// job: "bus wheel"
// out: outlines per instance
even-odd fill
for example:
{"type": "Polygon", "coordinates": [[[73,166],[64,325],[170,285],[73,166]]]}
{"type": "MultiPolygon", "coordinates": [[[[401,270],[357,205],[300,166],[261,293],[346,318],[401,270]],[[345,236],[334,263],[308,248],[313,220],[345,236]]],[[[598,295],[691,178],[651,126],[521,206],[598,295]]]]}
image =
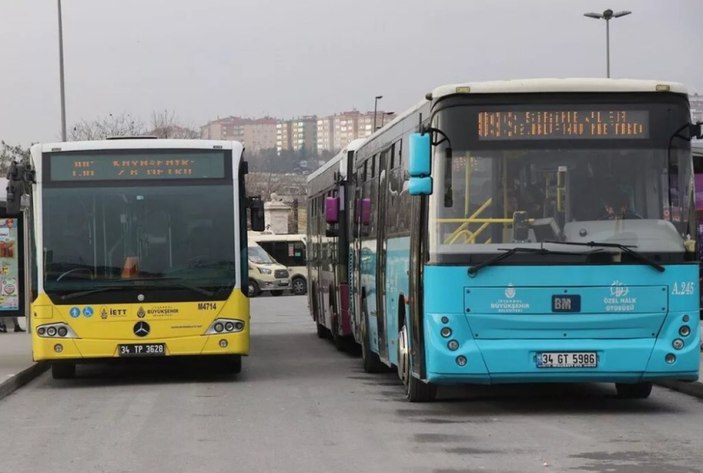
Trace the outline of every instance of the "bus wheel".
{"type": "Polygon", "coordinates": [[[404,323],[399,332],[398,337],[398,373],[405,389],[406,398],[411,402],[429,402],[434,400],[436,396],[436,385],[424,382],[412,375],[412,360],[410,355],[409,340],[407,325],[404,323]]]}
{"type": "Polygon", "coordinates": [[[53,379],[72,379],[75,375],[76,367],[75,363],[69,362],[54,362],[51,364],[52,376],[53,379]]]}
{"type": "Polygon", "coordinates": [[[250,279],[248,283],[248,296],[251,297],[255,297],[259,295],[260,293],[259,287],[256,281],[250,279]]]}
{"type": "Polygon", "coordinates": [[[330,312],[332,315],[332,327],[331,331],[332,337],[332,341],[336,348],[340,351],[345,351],[345,341],[343,337],[339,333],[339,326],[338,317],[334,312],[332,307],[330,307],[330,312]]]}
{"type": "Polygon", "coordinates": [[[364,371],[368,373],[378,373],[384,371],[385,367],[381,361],[378,354],[373,352],[370,348],[368,339],[369,335],[368,328],[368,315],[364,312],[362,316],[361,329],[361,351],[363,367],[364,371]]]}
{"type": "Polygon", "coordinates": [[[306,294],[307,290],[307,285],[305,279],[301,278],[302,277],[297,277],[292,280],[292,290],[293,294],[298,295],[302,295],[306,294]]]}
{"type": "Polygon", "coordinates": [[[220,357],[219,362],[219,366],[224,373],[229,374],[237,374],[241,372],[242,366],[242,360],[241,355],[226,355],[220,357]]]}
{"type": "Polygon", "coordinates": [[[629,384],[623,383],[616,383],[617,397],[624,399],[645,399],[649,397],[652,389],[652,382],[642,382],[640,383],[629,384]]]}
{"type": "Polygon", "coordinates": [[[318,322],[316,322],[317,330],[317,336],[322,339],[329,338],[330,334],[329,330],[323,325],[318,322]]]}

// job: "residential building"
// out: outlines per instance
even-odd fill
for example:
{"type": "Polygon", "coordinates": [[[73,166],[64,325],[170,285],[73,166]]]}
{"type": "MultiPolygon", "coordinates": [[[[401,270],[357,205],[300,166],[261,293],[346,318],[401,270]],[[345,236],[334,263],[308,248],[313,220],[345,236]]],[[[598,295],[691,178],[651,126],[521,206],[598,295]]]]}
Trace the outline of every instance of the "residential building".
{"type": "Polygon", "coordinates": [[[335,152],[341,149],[354,139],[369,137],[373,132],[374,120],[378,129],[396,116],[392,112],[377,111],[374,118],[374,112],[362,112],[354,110],[319,119],[317,122],[317,133],[318,153],[325,151],[335,152]]]}
{"type": "Polygon", "coordinates": [[[290,120],[280,121],[277,124],[276,147],[279,154],[285,150],[314,152],[317,148],[317,118],[314,116],[306,116],[299,118],[290,120]]]}
{"type": "Polygon", "coordinates": [[[276,148],[276,130],[277,119],[270,117],[255,119],[231,116],[225,118],[214,120],[201,127],[201,138],[205,139],[224,140],[232,140],[239,141],[244,145],[248,152],[256,153],[263,150],[276,148]]]}
{"type": "Polygon", "coordinates": [[[703,95],[694,93],[689,95],[689,98],[692,120],[694,123],[699,121],[703,122],[703,95]]]}

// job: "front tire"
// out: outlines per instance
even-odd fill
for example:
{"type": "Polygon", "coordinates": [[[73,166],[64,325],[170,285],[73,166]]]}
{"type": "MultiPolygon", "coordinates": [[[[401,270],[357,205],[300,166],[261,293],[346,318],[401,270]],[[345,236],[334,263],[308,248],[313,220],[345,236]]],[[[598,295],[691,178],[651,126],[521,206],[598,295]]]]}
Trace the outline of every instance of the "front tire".
{"type": "Polygon", "coordinates": [[[345,341],[343,337],[339,333],[339,328],[338,315],[334,312],[332,308],[330,308],[330,312],[333,318],[332,323],[331,336],[332,334],[332,341],[334,345],[338,351],[344,351],[346,347],[345,346],[345,341]]]}
{"type": "Polygon", "coordinates": [[[72,362],[60,361],[62,362],[54,362],[51,364],[52,376],[53,379],[71,379],[75,376],[76,368],[76,364],[72,362]]]}
{"type": "Polygon", "coordinates": [[[398,339],[398,374],[403,384],[407,401],[413,402],[430,402],[435,399],[437,390],[436,385],[430,383],[426,383],[412,375],[412,360],[410,355],[409,340],[409,336],[406,323],[404,323],[399,332],[398,339]]]}
{"type": "Polygon", "coordinates": [[[385,370],[385,365],[381,362],[378,354],[372,351],[369,345],[368,321],[368,317],[365,312],[363,313],[361,327],[361,351],[363,368],[366,373],[379,373],[385,370]]]}
{"type": "Polygon", "coordinates": [[[256,297],[260,294],[260,290],[258,285],[256,281],[250,279],[248,283],[248,297],[256,297]]]}
{"type": "Polygon", "coordinates": [[[241,355],[227,355],[225,356],[221,356],[218,362],[220,368],[223,373],[235,375],[240,373],[242,368],[242,359],[241,355]]]}
{"type": "Polygon", "coordinates": [[[292,280],[292,291],[294,295],[305,295],[307,292],[307,284],[304,278],[299,277],[292,280]]]}
{"type": "Polygon", "coordinates": [[[323,325],[318,322],[316,322],[317,330],[317,334],[318,338],[324,339],[329,338],[330,334],[329,330],[323,325]]]}
{"type": "Polygon", "coordinates": [[[625,399],[644,399],[648,398],[652,390],[652,382],[642,382],[633,384],[619,383],[615,383],[618,398],[625,399]]]}

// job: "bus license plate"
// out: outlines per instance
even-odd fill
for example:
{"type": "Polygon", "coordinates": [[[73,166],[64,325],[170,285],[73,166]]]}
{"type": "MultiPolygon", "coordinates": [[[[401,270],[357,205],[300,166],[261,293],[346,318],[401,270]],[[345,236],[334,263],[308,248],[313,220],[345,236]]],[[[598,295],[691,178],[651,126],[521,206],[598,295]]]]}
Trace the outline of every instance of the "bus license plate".
{"type": "Polygon", "coordinates": [[[154,344],[123,344],[118,346],[119,356],[165,356],[165,344],[161,343],[156,343],[154,344]]]}
{"type": "Polygon", "coordinates": [[[536,360],[537,368],[596,368],[598,361],[596,352],[543,352],[537,354],[536,360]]]}

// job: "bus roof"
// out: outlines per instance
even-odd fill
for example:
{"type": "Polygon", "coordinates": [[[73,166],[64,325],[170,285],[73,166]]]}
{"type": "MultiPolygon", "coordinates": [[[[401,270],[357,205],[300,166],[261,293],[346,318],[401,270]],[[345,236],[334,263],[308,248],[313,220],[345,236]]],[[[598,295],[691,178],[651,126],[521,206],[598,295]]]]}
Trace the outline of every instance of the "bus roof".
{"type": "Polygon", "coordinates": [[[189,139],[136,139],[101,140],[87,141],[77,141],[50,143],[33,145],[41,148],[41,152],[97,150],[151,149],[218,149],[231,150],[241,153],[243,149],[242,144],[236,141],[211,140],[189,139]]]}
{"type": "MultiPolygon", "coordinates": [[[[326,170],[343,160],[347,155],[348,151],[354,151],[360,148],[363,143],[366,142],[366,138],[360,138],[352,141],[344,148],[338,153],[328,161],[317,169],[306,178],[308,183],[313,179],[324,172],[326,170]]],[[[346,169],[339,169],[344,174],[346,173],[346,169]]]]}
{"type": "Polygon", "coordinates": [[[587,78],[547,78],[543,79],[528,79],[493,81],[471,82],[445,85],[435,88],[427,98],[437,99],[446,96],[456,94],[520,93],[580,92],[670,92],[686,94],[687,90],[684,85],[675,82],[648,80],[622,79],[587,78]]]}

